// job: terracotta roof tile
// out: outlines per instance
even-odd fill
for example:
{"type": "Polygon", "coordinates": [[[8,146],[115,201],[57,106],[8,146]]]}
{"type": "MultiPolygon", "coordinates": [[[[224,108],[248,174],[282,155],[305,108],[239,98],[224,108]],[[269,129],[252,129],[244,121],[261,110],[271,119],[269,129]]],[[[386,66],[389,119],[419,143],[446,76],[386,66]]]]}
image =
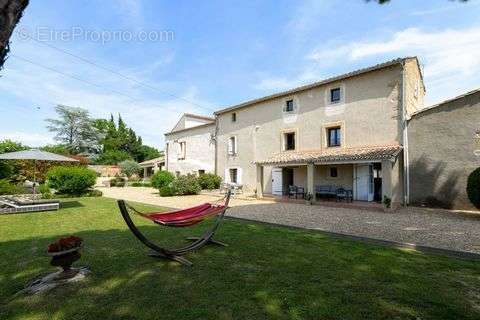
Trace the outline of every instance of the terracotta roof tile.
{"type": "Polygon", "coordinates": [[[391,159],[398,155],[402,149],[402,146],[398,145],[384,145],[380,146],[368,146],[345,148],[330,148],[322,150],[300,151],[289,151],[276,154],[268,158],[255,162],[258,164],[283,164],[316,163],[343,162],[344,161],[374,161],[391,159]]]}

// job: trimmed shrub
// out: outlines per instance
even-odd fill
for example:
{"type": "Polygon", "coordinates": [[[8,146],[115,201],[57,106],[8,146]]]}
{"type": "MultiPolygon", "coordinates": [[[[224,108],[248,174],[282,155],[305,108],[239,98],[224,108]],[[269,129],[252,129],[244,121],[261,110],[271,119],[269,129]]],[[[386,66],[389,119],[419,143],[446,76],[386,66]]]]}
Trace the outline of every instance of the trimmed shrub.
{"type": "Polygon", "coordinates": [[[467,182],[467,187],[466,189],[468,197],[471,202],[476,208],[480,209],[480,168],[476,168],[469,176],[467,182]]]}
{"type": "Polygon", "coordinates": [[[207,190],[211,190],[220,188],[220,186],[222,179],[220,176],[210,173],[204,173],[206,174],[202,174],[198,177],[198,181],[200,185],[202,190],[206,189],[207,190]]]}
{"type": "Polygon", "coordinates": [[[121,162],[117,165],[120,167],[122,173],[125,174],[129,179],[132,175],[137,174],[138,174],[142,168],[138,163],[132,160],[125,160],[121,162]]]}
{"type": "Polygon", "coordinates": [[[96,175],[95,171],[82,167],[69,167],[61,166],[50,169],[47,174],[48,186],[56,190],[59,194],[81,195],[84,193],[94,185],[96,181],[96,175]]]}
{"type": "Polygon", "coordinates": [[[199,184],[197,176],[194,174],[188,174],[186,175],[182,175],[178,177],[172,182],[172,186],[178,195],[191,195],[198,194],[201,190],[200,184],[199,184]]]}
{"type": "Polygon", "coordinates": [[[132,187],[142,187],[143,185],[143,183],[139,182],[134,182],[129,185],[132,187]]]}
{"type": "Polygon", "coordinates": [[[163,187],[159,188],[159,192],[161,197],[166,197],[173,196],[177,193],[173,185],[171,184],[172,185],[162,186],[163,187]]]}
{"type": "Polygon", "coordinates": [[[175,176],[171,173],[167,171],[157,171],[151,178],[150,180],[151,184],[154,188],[159,189],[162,187],[167,186],[171,183],[172,183],[175,178],[175,176]]]}
{"type": "Polygon", "coordinates": [[[123,177],[117,176],[116,177],[111,179],[110,182],[110,186],[113,187],[124,187],[126,183],[126,181],[123,177]]]}

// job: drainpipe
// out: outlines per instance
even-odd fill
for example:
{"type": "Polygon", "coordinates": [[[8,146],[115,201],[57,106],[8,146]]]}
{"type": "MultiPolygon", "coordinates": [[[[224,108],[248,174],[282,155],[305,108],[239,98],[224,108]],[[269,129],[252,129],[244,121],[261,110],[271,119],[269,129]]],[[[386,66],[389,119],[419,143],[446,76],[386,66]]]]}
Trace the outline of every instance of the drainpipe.
{"type": "Polygon", "coordinates": [[[406,93],[405,92],[405,59],[402,63],[402,113],[403,141],[404,155],[403,159],[404,169],[404,203],[406,207],[409,203],[410,186],[409,183],[410,182],[409,175],[409,159],[408,136],[408,123],[409,117],[407,113],[405,102],[406,93]]]}
{"type": "Polygon", "coordinates": [[[218,150],[218,115],[215,115],[215,123],[214,142],[214,173],[217,175],[219,175],[218,170],[218,154],[217,156],[218,150]]]}

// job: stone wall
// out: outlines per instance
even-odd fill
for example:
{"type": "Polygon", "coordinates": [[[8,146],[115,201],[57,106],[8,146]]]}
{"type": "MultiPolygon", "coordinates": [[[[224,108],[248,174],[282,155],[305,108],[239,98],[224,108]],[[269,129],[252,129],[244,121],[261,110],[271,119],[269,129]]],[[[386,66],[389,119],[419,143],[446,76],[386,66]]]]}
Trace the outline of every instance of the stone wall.
{"type": "Polygon", "coordinates": [[[468,175],[476,168],[480,166],[480,157],[475,155],[474,151],[479,148],[475,143],[475,136],[480,127],[480,91],[477,90],[428,109],[413,116],[409,123],[408,132],[409,136],[410,188],[410,203],[415,205],[424,204],[431,206],[441,206],[449,208],[466,209],[474,209],[466,194],[466,183],[468,175]]]}

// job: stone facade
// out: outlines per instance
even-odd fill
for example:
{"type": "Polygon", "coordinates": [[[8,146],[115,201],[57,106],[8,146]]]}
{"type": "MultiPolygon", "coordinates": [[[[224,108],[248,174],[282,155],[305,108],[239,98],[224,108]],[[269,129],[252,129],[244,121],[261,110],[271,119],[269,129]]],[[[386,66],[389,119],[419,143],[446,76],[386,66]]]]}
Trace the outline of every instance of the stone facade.
{"type": "Polygon", "coordinates": [[[215,143],[214,139],[215,133],[215,123],[213,118],[193,115],[185,113],[170,133],[165,134],[165,140],[166,144],[165,151],[165,169],[175,174],[182,174],[193,173],[198,174],[204,172],[215,173],[215,143]]]}
{"type": "MultiPolygon", "coordinates": [[[[251,191],[255,190],[259,193],[272,193],[272,166],[262,166],[260,175],[256,163],[280,152],[290,152],[284,150],[284,133],[295,132],[295,150],[327,150],[327,130],[332,127],[340,127],[342,132],[341,148],[381,145],[403,145],[403,120],[405,111],[402,100],[405,88],[405,100],[409,100],[408,114],[422,108],[424,90],[418,63],[416,58],[408,58],[338,77],[335,79],[299,88],[283,93],[259,99],[217,112],[217,173],[228,179],[228,169],[238,167],[244,189],[251,191]],[[332,105],[328,98],[332,88],[341,88],[341,101],[332,105]],[[229,140],[234,137],[237,144],[237,152],[233,155],[228,152],[229,140]],[[284,107],[287,100],[293,100],[294,112],[285,112],[284,107]],[[260,178],[262,190],[258,190],[260,178]]],[[[401,153],[394,161],[380,161],[384,167],[385,181],[389,183],[384,188],[395,203],[402,203],[404,198],[403,168],[403,157],[401,153]]],[[[337,166],[339,179],[332,179],[349,187],[353,182],[353,162],[337,166]]],[[[307,178],[307,164],[294,166],[294,183],[309,189],[307,178]]],[[[324,179],[327,167],[316,165],[312,170],[312,179],[314,184],[331,183],[330,179],[324,179]]]]}
{"type": "Polygon", "coordinates": [[[474,152],[480,148],[475,139],[477,133],[480,129],[480,89],[450,100],[414,114],[408,124],[410,176],[410,203],[461,209],[474,209],[466,194],[466,183],[468,175],[475,169],[480,167],[480,151],[474,152]]]}

